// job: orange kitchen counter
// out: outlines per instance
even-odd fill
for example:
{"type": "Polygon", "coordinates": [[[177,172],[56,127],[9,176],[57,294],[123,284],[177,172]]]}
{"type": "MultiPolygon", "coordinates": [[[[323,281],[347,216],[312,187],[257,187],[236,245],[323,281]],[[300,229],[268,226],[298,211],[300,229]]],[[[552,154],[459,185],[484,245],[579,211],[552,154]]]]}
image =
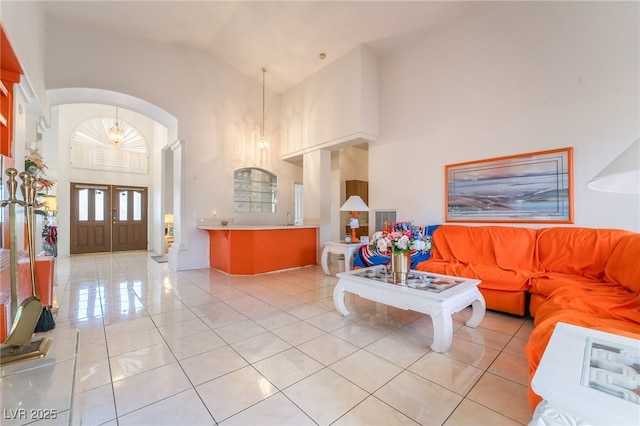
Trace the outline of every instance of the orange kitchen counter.
{"type": "Polygon", "coordinates": [[[209,249],[210,267],[234,275],[253,275],[280,270],[317,264],[317,226],[291,226],[229,225],[227,226],[199,226],[198,228],[207,231],[209,235],[209,249]]]}

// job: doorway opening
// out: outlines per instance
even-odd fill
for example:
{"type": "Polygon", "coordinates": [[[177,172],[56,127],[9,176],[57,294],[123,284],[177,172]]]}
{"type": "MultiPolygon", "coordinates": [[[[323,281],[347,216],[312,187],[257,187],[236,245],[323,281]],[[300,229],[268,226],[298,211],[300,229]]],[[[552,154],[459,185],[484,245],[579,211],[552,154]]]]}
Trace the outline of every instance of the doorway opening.
{"type": "Polygon", "coordinates": [[[147,188],[121,185],[91,184],[71,182],[70,253],[76,254],[134,250],[146,250],[148,246],[147,231],[148,227],[147,210],[148,192],[147,188]]]}

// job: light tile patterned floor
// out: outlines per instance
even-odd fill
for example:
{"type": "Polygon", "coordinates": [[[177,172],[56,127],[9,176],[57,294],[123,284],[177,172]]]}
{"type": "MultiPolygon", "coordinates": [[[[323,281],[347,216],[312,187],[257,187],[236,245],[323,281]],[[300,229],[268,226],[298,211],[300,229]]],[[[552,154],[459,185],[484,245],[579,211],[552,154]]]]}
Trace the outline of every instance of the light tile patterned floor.
{"type": "Polygon", "coordinates": [[[350,317],[341,317],[333,307],[332,292],[338,278],[326,276],[318,266],[250,277],[232,277],[210,269],[177,272],[152,260],[147,252],[121,253],[77,256],[56,259],[57,283],[55,291],[59,306],[55,330],[46,334],[54,338],[52,350],[45,359],[17,364],[1,369],[3,424],[28,424],[44,414],[30,409],[56,409],[56,419],[42,420],[34,424],[149,425],[510,425],[527,424],[532,414],[527,403],[527,363],[521,350],[532,329],[531,320],[489,311],[477,330],[463,326],[471,311],[467,309],[454,316],[454,340],[451,350],[441,355],[430,350],[433,334],[430,316],[396,309],[348,295],[350,317]]]}

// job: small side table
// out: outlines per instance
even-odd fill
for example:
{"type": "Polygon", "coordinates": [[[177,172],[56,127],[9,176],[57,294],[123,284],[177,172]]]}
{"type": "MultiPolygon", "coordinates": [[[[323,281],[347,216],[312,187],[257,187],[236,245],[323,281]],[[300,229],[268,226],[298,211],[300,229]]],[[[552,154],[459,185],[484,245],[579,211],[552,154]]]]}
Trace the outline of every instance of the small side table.
{"type": "Polygon", "coordinates": [[[334,241],[326,243],[322,253],[321,260],[322,267],[326,275],[331,275],[331,273],[328,264],[328,259],[329,253],[340,254],[345,255],[345,271],[350,271],[355,251],[364,244],[360,242],[356,243],[347,243],[343,241],[334,241]]]}
{"type": "Polygon", "coordinates": [[[164,240],[164,254],[167,254],[170,246],[173,244],[174,240],[174,236],[172,235],[165,235],[164,240]]]}
{"type": "Polygon", "coordinates": [[[640,340],[559,322],[556,326],[531,383],[533,390],[544,399],[537,407],[529,426],[570,425],[640,425],[640,396],[638,392],[640,381],[640,340]]]}

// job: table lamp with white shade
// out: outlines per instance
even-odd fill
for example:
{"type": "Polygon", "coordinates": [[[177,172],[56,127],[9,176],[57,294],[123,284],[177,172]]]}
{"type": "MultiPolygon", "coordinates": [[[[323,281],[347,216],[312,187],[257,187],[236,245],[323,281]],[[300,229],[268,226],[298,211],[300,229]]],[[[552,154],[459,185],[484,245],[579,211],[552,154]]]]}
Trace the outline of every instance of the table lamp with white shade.
{"type": "Polygon", "coordinates": [[[164,217],[164,221],[166,226],[166,230],[165,234],[168,235],[173,235],[174,215],[170,213],[166,213],[164,217]]]}
{"type": "Polygon", "coordinates": [[[54,214],[57,212],[57,199],[55,195],[42,195],[40,198],[41,203],[43,204],[44,209],[46,212],[50,212],[54,214]]]}
{"type": "Polygon", "coordinates": [[[43,204],[42,209],[45,214],[45,218],[46,222],[45,225],[53,225],[53,220],[56,215],[57,211],[57,199],[55,195],[42,195],[40,198],[41,203],[43,204]]]}
{"type": "Polygon", "coordinates": [[[633,194],[640,193],[640,139],[638,139],[610,163],[586,185],[589,189],[607,192],[633,194]]]}
{"type": "Polygon", "coordinates": [[[354,196],[350,196],[340,209],[340,211],[346,211],[350,212],[350,220],[349,225],[351,228],[351,238],[350,242],[354,243],[360,241],[356,234],[356,229],[359,228],[359,223],[358,219],[360,212],[368,212],[369,208],[362,199],[362,198],[356,195],[352,195],[354,196]]]}

